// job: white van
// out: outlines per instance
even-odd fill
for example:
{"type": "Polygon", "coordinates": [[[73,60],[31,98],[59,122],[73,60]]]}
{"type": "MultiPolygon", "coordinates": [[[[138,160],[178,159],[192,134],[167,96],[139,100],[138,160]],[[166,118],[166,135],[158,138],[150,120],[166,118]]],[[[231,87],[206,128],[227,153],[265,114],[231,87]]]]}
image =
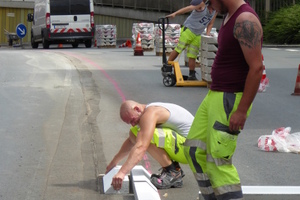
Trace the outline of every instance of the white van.
{"type": "Polygon", "coordinates": [[[78,47],[79,43],[84,43],[87,48],[90,48],[92,45],[92,40],[94,36],[94,9],[93,0],[36,0],[34,8],[34,14],[28,14],[28,19],[26,21],[33,22],[31,32],[31,44],[32,48],[38,48],[39,43],[42,43],[44,49],[48,49],[50,44],[71,44],[74,48],[78,47]]]}

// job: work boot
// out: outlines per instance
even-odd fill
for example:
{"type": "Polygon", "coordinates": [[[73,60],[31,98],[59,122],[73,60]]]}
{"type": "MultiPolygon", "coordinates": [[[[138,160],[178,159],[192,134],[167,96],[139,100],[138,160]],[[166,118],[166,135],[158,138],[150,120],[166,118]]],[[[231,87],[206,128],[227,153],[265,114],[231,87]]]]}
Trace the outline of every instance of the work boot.
{"type": "Polygon", "coordinates": [[[196,80],[194,81],[199,80],[197,79],[195,73],[196,75],[196,71],[194,70],[190,70],[189,73],[188,79],[186,80],[196,80]]]}
{"type": "Polygon", "coordinates": [[[172,187],[174,188],[178,188],[182,187],[183,184],[182,177],[181,169],[180,171],[174,170],[168,170],[170,171],[163,170],[159,178],[157,175],[152,175],[150,179],[152,184],[158,189],[168,189],[172,187]]]}

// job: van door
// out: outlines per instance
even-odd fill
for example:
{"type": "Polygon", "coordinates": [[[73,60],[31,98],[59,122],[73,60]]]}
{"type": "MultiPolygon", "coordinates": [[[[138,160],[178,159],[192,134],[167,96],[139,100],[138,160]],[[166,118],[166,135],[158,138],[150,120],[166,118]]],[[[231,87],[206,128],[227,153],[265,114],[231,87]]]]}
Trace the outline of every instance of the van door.
{"type": "Polygon", "coordinates": [[[54,37],[63,37],[71,39],[84,39],[84,37],[92,34],[92,29],[91,18],[91,14],[93,14],[93,5],[91,0],[50,0],[50,9],[51,35],[54,37]]]}

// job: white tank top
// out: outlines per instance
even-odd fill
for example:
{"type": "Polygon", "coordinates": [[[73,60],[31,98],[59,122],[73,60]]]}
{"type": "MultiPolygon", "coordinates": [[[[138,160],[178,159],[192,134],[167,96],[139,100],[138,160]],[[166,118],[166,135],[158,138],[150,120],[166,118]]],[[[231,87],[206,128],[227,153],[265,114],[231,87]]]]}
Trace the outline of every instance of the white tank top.
{"type": "Polygon", "coordinates": [[[164,123],[156,126],[158,127],[169,128],[175,131],[179,134],[185,137],[187,137],[189,131],[191,126],[194,119],[194,117],[189,111],[182,107],[178,105],[170,103],[155,102],[147,105],[146,108],[152,106],[160,106],[165,108],[170,112],[170,116],[168,120],[164,123]]]}

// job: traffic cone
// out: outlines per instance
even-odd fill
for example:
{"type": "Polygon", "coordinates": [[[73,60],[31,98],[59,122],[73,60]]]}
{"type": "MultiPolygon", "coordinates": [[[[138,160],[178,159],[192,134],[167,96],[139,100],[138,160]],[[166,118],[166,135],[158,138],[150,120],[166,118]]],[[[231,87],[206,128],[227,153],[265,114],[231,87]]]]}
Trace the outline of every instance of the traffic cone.
{"type": "Polygon", "coordinates": [[[296,77],[296,82],[295,86],[294,93],[292,93],[292,95],[299,96],[300,96],[300,66],[299,64],[297,79],[296,77]]]}
{"type": "Polygon", "coordinates": [[[141,39],[139,31],[136,39],[136,45],[134,51],[134,56],[141,56],[145,55],[143,53],[143,49],[141,45],[141,39]]]}
{"type": "Polygon", "coordinates": [[[127,40],[126,42],[126,46],[130,48],[132,47],[132,44],[130,40],[127,40]]]}
{"type": "Polygon", "coordinates": [[[262,54],[263,68],[263,72],[259,87],[258,92],[264,92],[266,91],[266,87],[269,86],[269,80],[266,75],[266,71],[264,62],[264,58],[262,54]]]}
{"type": "Polygon", "coordinates": [[[58,44],[58,48],[62,48],[63,46],[63,44],[58,44]]]}
{"type": "Polygon", "coordinates": [[[127,47],[126,46],[126,42],[120,45],[119,44],[119,48],[127,47]]]}
{"type": "Polygon", "coordinates": [[[132,46],[132,45],[130,40],[127,40],[127,41],[119,46],[119,48],[126,47],[127,47],[131,48],[132,46]]]}

